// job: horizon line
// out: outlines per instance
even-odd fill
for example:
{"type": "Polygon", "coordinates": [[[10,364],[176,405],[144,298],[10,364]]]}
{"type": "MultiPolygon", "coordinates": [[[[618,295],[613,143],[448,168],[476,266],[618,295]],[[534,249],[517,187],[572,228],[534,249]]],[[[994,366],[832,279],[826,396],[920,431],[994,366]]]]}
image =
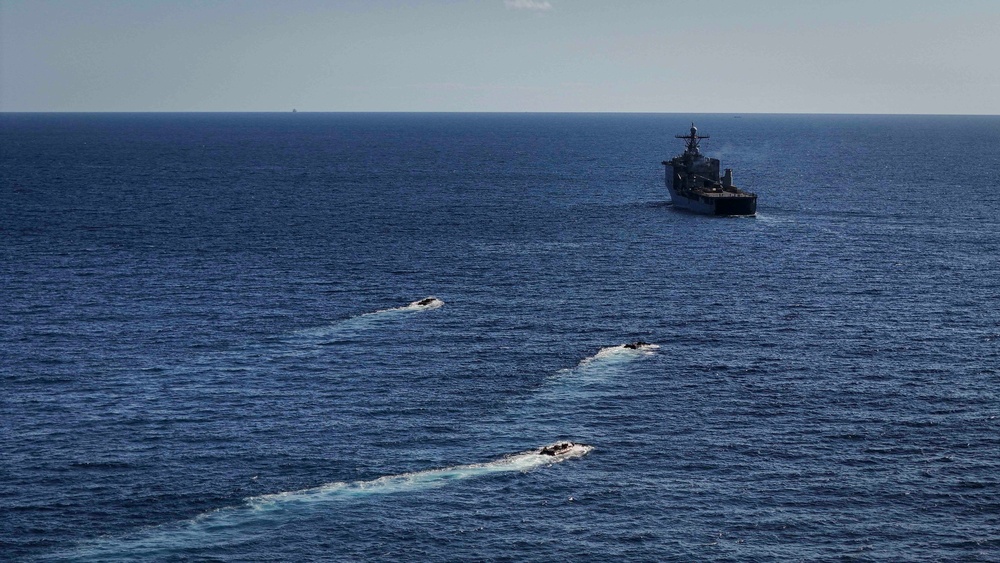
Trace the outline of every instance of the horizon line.
{"type": "Polygon", "coordinates": [[[890,113],[868,112],[769,112],[681,111],[515,111],[489,110],[477,111],[455,110],[300,110],[291,110],[0,110],[0,114],[161,114],[291,114],[295,113],[318,114],[458,114],[480,115],[484,114],[550,115],[554,114],[577,115],[712,115],[731,115],[735,117],[741,117],[745,115],[820,115],[835,116],[911,116],[998,117],[1000,113],[890,113]]]}

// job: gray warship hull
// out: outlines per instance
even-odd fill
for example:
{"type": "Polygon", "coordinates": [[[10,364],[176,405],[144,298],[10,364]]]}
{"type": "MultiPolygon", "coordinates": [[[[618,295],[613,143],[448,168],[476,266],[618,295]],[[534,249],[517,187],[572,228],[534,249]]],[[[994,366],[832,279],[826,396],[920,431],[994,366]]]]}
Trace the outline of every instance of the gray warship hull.
{"type": "Polygon", "coordinates": [[[742,216],[747,215],[751,216],[756,214],[756,195],[745,196],[733,194],[715,193],[695,193],[690,191],[683,193],[673,188],[668,179],[667,187],[671,197],[671,202],[675,207],[706,215],[731,216],[742,216]]]}
{"type": "Polygon", "coordinates": [[[733,185],[732,169],[726,169],[724,174],[720,174],[721,163],[719,159],[711,158],[701,155],[699,148],[699,141],[709,137],[697,135],[697,129],[692,125],[689,135],[679,135],[675,137],[687,140],[685,153],[662,163],[665,167],[665,183],[675,207],[702,214],[720,216],[752,216],[756,214],[757,195],[753,193],[742,190],[733,185]]]}
{"type": "Polygon", "coordinates": [[[757,215],[757,195],[749,197],[731,194],[704,193],[698,194],[690,193],[682,194],[668,184],[667,189],[670,193],[670,200],[676,207],[705,215],[720,215],[724,216],[745,215],[757,215]]]}

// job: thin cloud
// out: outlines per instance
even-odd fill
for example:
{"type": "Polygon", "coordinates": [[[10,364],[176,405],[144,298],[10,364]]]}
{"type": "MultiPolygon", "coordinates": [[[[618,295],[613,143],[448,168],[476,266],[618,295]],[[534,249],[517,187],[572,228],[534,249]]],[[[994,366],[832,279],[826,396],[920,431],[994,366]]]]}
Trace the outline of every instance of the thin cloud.
{"type": "Polygon", "coordinates": [[[536,0],[504,0],[504,4],[507,9],[518,10],[541,11],[548,11],[552,9],[552,5],[549,1],[545,0],[540,1],[536,0]]]}

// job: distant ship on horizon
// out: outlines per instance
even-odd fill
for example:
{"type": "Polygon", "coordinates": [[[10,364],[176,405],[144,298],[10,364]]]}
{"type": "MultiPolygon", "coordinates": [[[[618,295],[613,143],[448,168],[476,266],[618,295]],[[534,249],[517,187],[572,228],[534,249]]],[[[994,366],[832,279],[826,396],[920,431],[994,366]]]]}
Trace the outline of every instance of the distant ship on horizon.
{"type": "Polygon", "coordinates": [[[688,135],[675,135],[675,137],[686,141],[684,153],[662,163],[665,167],[665,183],[674,205],[697,213],[720,216],[751,216],[756,214],[757,195],[740,189],[733,185],[732,169],[726,168],[724,174],[720,175],[720,160],[702,155],[699,148],[700,140],[710,138],[706,135],[698,135],[698,131],[693,122],[688,135]]]}

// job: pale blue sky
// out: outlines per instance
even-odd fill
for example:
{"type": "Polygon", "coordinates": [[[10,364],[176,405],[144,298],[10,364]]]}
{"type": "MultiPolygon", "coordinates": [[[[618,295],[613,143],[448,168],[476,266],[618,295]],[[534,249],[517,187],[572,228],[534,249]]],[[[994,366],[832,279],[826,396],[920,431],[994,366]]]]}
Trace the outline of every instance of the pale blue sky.
{"type": "Polygon", "coordinates": [[[0,111],[291,111],[534,111],[898,113],[1000,114],[1000,0],[663,0],[659,1],[537,0],[342,0],[224,1],[0,0],[0,111]]]}

